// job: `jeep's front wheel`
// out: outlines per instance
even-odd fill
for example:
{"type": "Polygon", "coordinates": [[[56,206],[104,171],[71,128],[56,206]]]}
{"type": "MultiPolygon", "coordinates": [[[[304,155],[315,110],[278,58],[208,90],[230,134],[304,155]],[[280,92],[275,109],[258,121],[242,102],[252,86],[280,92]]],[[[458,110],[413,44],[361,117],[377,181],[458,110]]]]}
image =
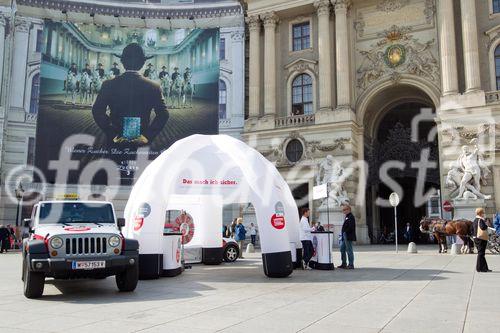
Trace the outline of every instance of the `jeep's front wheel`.
{"type": "Polygon", "coordinates": [[[135,290],[138,282],[139,273],[138,266],[137,264],[133,266],[128,268],[123,272],[116,275],[116,282],[118,289],[122,292],[130,292],[135,290]]]}
{"type": "Polygon", "coordinates": [[[30,270],[28,266],[28,261],[25,257],[23,266],[24,276],[24,293],[25,297],[32,299],[41,297],[43,294],[45,280],[45,276],[43,272],[34,272],[30,270]]]}

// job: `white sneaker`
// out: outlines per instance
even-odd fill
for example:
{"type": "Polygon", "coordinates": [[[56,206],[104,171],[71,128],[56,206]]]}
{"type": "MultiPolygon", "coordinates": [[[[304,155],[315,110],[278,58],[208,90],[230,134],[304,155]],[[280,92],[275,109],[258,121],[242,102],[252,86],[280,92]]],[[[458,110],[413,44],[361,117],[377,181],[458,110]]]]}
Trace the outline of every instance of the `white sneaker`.
{"type": "Polygon", "coordinates": [[[307,267],[306,265],[305,270],[312,270],[312,268],[308,266],[307,267]]]}

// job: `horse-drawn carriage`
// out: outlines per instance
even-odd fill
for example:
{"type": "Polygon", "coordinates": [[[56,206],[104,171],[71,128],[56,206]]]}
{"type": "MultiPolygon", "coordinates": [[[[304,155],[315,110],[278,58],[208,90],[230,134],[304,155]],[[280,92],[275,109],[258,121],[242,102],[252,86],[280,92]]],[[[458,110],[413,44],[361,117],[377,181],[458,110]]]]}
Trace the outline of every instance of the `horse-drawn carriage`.
{"type": "MultiPolygon", "coordinates": [[[[439,249],[439,253],[446,253],[448,249],[446,238],[448,236],[458,236],[462,241],[463,245],[461,249],[461,253],[474,253],[473,234],[472,222],[464,219],[458,220],[447,220],[435,218],[425,218],[420,221],[420,232],[428,234],[432,234],[438,243],[439,249]]],[[[488,248],[492,254],[500,254],[500,235],[494,228],[489,228],[489,237],[488,248]]]]}

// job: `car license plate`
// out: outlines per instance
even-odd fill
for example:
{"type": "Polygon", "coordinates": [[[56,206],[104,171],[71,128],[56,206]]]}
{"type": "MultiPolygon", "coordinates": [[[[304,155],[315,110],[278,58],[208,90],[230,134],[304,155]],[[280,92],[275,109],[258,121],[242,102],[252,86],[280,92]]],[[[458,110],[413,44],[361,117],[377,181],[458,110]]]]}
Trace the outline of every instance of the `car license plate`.
{"type": "Polygon", "coordinates": [[[77,270],[85,270],[100,269],[105,268],[105,261],[73,261],[72,264],[72,269],[77,270]]]}

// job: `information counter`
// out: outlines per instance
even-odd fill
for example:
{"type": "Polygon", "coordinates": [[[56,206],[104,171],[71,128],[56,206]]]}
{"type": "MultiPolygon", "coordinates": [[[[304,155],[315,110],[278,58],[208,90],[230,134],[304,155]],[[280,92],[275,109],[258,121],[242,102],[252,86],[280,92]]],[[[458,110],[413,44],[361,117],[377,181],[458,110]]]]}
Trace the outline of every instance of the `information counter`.
{"type": "Polygon", "coordinates": [[[314,250],[314,255],[311,259],[309,266],[312,268],[322,270],[334,270],[333,257],[332,259],[333,237],[333,232],[329,231],[323,232],[311,232],[313,240],[312,239],[314,250]]]}

